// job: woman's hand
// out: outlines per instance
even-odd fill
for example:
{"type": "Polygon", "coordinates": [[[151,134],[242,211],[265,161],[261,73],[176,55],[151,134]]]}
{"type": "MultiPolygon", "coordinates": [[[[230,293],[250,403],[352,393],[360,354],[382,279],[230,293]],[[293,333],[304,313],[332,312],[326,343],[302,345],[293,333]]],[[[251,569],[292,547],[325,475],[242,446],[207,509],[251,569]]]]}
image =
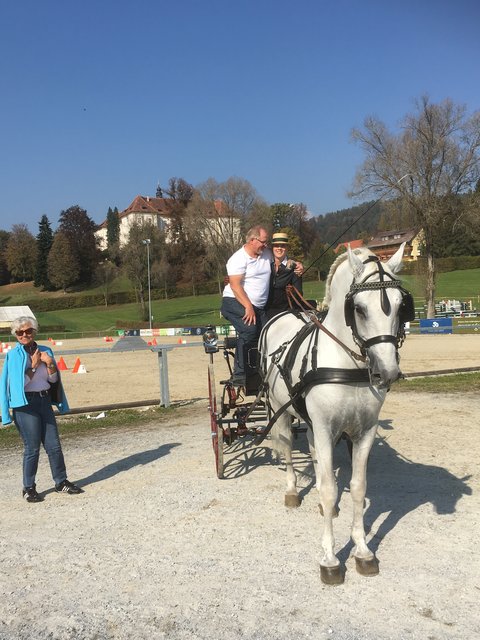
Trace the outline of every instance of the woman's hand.
{"type": "MultiPolygon", "coordinates": [[[[40,358],[41,362],[42,362],[48,366],[53,364],[53,358],[46,352],[40,352],[40,358]]],[[[33,362],[33,357],[32,360],[33,362]]]]}
{"type": "Polygon", "coordinates": [[[298,276],[302,276],[303,273],[305,269],[304,268],[303,263],[299,262],[296,262],[296,264],[294,268],[294,273],[298,276]]]}
{"type": "Polygon", "coordinates": [[[37,348],[31,357],[31,367],[36,369],[37,368],[38,368],[42,361],[42,352],[37,348]]]}

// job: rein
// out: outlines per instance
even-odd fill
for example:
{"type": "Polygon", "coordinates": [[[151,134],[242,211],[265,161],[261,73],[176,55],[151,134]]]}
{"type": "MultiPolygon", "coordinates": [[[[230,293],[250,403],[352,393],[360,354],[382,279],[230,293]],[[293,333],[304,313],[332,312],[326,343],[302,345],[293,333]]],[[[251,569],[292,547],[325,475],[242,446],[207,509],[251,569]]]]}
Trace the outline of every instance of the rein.
{"type": "Polygon", "coordinates": [[[364,355],[360,355],[351,349],[341,341],[323,325],[316,315],[314,308],[293,285],[287,285],[286,291],[290,306],[292,309],[294,305],[307,315],[312,322],[350,355],[355,360],[366,363],[368,358],[364,355]]]}

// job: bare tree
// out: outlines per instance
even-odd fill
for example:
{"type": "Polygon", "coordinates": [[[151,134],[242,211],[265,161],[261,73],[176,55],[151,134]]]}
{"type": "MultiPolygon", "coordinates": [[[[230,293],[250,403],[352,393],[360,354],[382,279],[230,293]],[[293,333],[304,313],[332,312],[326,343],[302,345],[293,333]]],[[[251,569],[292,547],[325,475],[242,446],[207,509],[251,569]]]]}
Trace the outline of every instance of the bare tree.
{"type": "Polygon", "coordinates": [[[104,260],[98,264],[94,273],[94,281],[101,289],[104,299],[105,306],[108,306],[108,300],[111,286],[115,278],[118,274],[118,269],[115,263],[108,260],[104,260]]]}
{"type": "Polygon", "coordinates": [[[144,319],[148,319],[148,312],[145,301],[145,295],[148,285],[148,254],[150,258],[151,272],[156,272],[156,263],[160,261],[165,248],[165,238],[163,233],[156,227],[150,223],[145,224],[133,224],[130,229],[128,242],[121,250],[122,267],[133,285],[138,299],[140,303],[142,316],[144,319]],[[147,256],[147,248],[143,241],[150,240],[147,256]]]}
{"type": "Polygon", "coordinates": [[[428,317],[434,317],[435,275],[434,255],[435,251],[434,231],[439,224],[449,217],[457,223],[463,216],[473,216],[479,219],[479,197],[473,190],[480,176],[480,111],[468,117],[464,106],[455,105],[449,98],[438,104],[431,103],[427,95],[415,103],[416,111],[404,117],[399,134],[390,133],[381,121],[374,117],[369,117],[365,120],[363,129],[353,129],[352,138],[365,152],[366,158],[357,173],[352,195],[383,194],[388,191],[389,195],[402,197],[409,207],[418,230],[423,229],[425,252],[427,264],[426,297],[428,317]],[[469,199],[459,206],[462,194],[469,199]]]}
{"type": "Polygon", "coordinates": [[[226,262],[232,253],[241,246],[244,233],[250,217],[263,203],[256,191],[247,180],[236,177],[232,177],[221,184],[212,178],[196,187],[195,193],[187,208],[186,221],[189,238],[195,237],[201,239],[206,249],[207,262],[214,267],[217,273],[217,279],[223,281],[223,274],[226,262]]]}

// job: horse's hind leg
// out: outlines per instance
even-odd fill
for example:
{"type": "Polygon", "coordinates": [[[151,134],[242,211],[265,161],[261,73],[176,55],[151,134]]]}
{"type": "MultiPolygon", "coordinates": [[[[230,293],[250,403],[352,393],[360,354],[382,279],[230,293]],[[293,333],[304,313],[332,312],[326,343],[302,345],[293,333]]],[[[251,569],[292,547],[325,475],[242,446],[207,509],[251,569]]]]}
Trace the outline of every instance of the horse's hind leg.
{"type": "Polygon", "coordinates": [[[355,544],[353,552],[356,562],[357,571],[363,575],[369,576],[378,574],[378,562],[373,553],[368,547],[366,540],[364,525],[364,501],[366,493],[366,473],[369,454],[376,434],[377,427],[376,425],[365,434],[361,440],[353,443],[352,476],[350,486],[350,491],[353,503],[352,539],[355,544]]]}
{"type": "Polygon", "coordinates": [[[292,419],[290,415],[285,413],[278,418],[272,433],[273,448],[284,457],[286,468],[286,476],[287,484],[285,496],[285,506],[290,507],[296,507],[300,506],[300,500],[297,489],[297,479],[293,465],[292,450],[293,433],[291,427],[292,419]]]}

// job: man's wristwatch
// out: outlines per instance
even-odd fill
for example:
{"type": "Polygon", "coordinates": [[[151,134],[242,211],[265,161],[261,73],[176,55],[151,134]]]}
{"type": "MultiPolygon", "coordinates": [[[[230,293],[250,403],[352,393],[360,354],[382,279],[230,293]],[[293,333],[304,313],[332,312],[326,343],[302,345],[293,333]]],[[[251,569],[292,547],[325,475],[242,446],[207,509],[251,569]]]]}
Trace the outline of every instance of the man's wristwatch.
{"type": "Polygon", "coordinates": [[[33,373],[35,373],[37,369],[35,368],[37,367],[31,367],[32,374],[33,373]]]}

